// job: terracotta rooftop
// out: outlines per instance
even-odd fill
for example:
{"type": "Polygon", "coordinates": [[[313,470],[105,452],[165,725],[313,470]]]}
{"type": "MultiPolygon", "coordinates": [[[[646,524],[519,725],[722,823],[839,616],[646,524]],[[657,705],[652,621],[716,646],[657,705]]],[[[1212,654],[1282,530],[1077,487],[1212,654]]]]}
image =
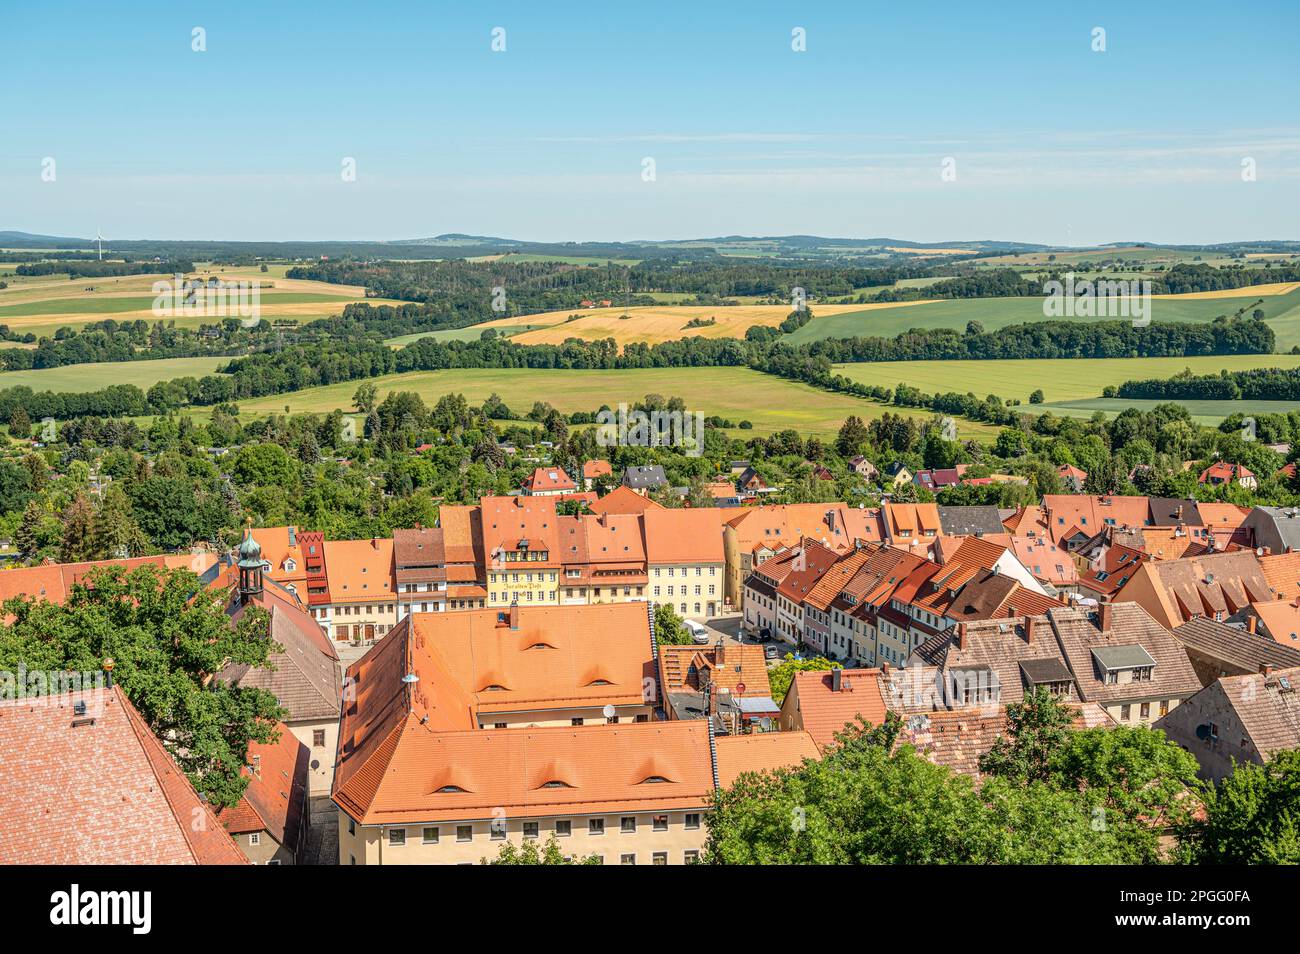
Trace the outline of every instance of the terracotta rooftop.
{"type": "Polygon", "coordinates": [[[747,735],[721,736],[715,739],[719,782],[722,788],[728,788],[744,773],[773,771],[778,769],[799,767],[805,759],[818,759],[821,754],[808,731],[790,731],[786,732],[764,732],[747,735]]]}
{"type": "Polygon", "coordinates": [[[879,669],[847,669],[841,671],[841,690],[833,691],[833,677],[829,671],[804,671],[796,673],[792,690],[797,692],[797,701],[804,728],[811,736],[819,751],[823,751],[834,742],[834,736],[860,716],[872,725],[881,725],[886,715],[886,707],[878,683],[879,669]]]}
{"type": "Polygon", "coordinates": [[[721,519],[732,510],[714,508],[648,510],[643,514],[647,561],[651,564],[715,563],[721,564],[725,562],[721,519]]]}
{"type": "Polygon", "coordinates": [[[367,540],[329,540],[324,543],[328,568],[329,597],[332,603],[369,603],[395,600],[396,592],[393,538],[375,538],[367,540]]]}
{"type": "Polygon", "coordinates": [[[348,815],[364,824],[400,824],[431,820],[490,819],[503,810],[508,818],[708,808],[714,791],[707,723],[699,720],[604,725],[440,732],[421,724],[414,713],[406,713],[392,727],[360,771],[336,773],[334,799],[348,815]]]}
{"type": "Polygon", "coordinates": [[[0,858],[11,864],[150,865],[169,864],[247,864],[245,857],[118,687],[85,690],[53,697],[0,701],[0,858]],[[74,706],[85,702],[85,715],[79,715],[74,706]]]}
{"type": "Polygon", "coordinates": [[[546,492],[564,492],[576,490],[576,484],[563,469],[557,466],[536,468],[523,482],[523,487],[534,494],[546,492]]]}
{"type": "Polygon", "coordinates": [[[665,510],[662,505],[620,483],[614,490],[590,504],[589,509],[595,513],[640,514],[650,510],[665,510]]]}
{"type": "Polygon", "coordinates": [[[296,852],[304,814],[307,809],[308,776],[310,753],[307,747],[293,735],[289,728],[281,723],[278,727],[279,739],[273,743],[250,743],[244,774],[250,780],[239,804],[235,808],[218,811],[218,818],[227,831],[238,834],[261,831],[267,832],[279,843],[296,852]]]}

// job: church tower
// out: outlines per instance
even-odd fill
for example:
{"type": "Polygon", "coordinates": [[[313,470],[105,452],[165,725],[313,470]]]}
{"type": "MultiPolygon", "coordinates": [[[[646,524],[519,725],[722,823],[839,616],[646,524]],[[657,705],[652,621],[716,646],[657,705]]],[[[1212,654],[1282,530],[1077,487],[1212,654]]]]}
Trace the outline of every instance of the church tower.
{"type": "Polygon", "coordinates": [[[263,564],[260,545],[254,539],[249,528],[238,550],[239,594],[241,604],[246,604],[263,594],[263,564]]]}

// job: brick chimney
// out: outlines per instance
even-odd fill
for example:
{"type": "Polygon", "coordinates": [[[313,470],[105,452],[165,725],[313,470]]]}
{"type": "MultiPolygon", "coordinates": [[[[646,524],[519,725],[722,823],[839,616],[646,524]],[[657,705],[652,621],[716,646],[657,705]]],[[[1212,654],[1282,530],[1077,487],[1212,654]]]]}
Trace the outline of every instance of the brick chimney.
{"type": "Polygon", "coordinates": [[[831,692],[840,692],[842,688],[842,679],[843,671],[839,668],[833,668],[831,671],[831,692]]]}
{"type": "Polygon", "coordinates": [[[1260,674],[1266,678],[1272,675],[1274,666],[1270,663],[1265,663],[1260,666],[1260,674]]]}
{"type": "Polygon", "coordinates": [[[1032,616],[1025,617],[1023,626],[1025,639],[1027,645],[1033,645],[1033,634],[1035,621],[1032,616]]]}
{"type": "Polygon", "coordinates": [[[1249,633],[1256,634],[1257,628],[1258,618],[1254,616],[1249,616],[1247,619],[1247,628],[1249,633]]]}
{"type": "Polygon", "coordinates": [[[509,626],[511,630],[519,630],[519,605],[516,603],[512,603],[509,612],[509,626]]]}
{"type": "Polygon", "coordinates": [[[957,622],[958,649],[963,650],[967,649],[967,624],[965,621],[957,622]]]}
{"type": "Polygon", "coordinates": [[[1109,603],[1103,603],[1099,606],[1098,615],[1098,622],[1100,630],[1104,633],[1110,632],[1113,627],[1113,605],[1109,603]]]}

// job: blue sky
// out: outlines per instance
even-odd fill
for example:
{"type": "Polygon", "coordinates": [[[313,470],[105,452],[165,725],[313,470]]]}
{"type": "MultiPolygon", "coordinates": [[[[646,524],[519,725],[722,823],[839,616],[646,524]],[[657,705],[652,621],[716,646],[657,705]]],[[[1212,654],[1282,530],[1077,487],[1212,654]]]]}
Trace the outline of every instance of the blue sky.
{"type": "Polygon", "coordinates": [[[1257,238],[1300,238],[1300,4],[1287,0],[1234,8],[1212,3],[492,3],[388,2],[54,3],[7,4],[0,15],[0,229],[126,238],[385,239],[463,232],[542,240],[598,240],[799,233],[938,241],[982,238],[1083,245],[1125,240],[1195,243],[1257,238]],[[505,52],[491,51],[493,27],[505,28],[505,52]],[[206,30],[206,52],[191,50],[193,28],[206,30]],[[793,28],[806,30],[806,52],[791,50],[793,28]],[[1106,52],[1092,51],[1094,26],[1105,28],[1106,52]],[[1255,160],[1256,181],[1241,181],[1245,157],[1255,160]],[[355,182],[340,175],[348,156],[356,162],[355,182]],[[55,160],[53,183],[40,175],[47,156],[55,160]],[[941,177],[945,158],[955,160],[956,180],[941,177]],[[654,160],[654,181],[642,178],[645,159],[654,160]]]}

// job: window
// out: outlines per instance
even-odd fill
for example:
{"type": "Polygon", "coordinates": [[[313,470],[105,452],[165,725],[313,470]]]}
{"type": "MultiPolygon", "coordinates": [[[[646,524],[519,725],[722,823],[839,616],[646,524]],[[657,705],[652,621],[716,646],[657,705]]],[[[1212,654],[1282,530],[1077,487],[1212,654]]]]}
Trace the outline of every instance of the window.
{"type": "Polygon", "coordinates": [[[1140,706],[1140,718],[1144,719],[1149,719],[1150,715],[1150,702],[1143,702],[1140,706]]]}
{"type": "Polygon", "coordinates": [[[564,819],[555,821],[555,834],[559,837],[567,837],[571,835],[572,828],[572,824],[571,820],[564,819]]]}
{"type": "Polygon", "coordinates": [[[1162,700],[1159,705],[1159,714],[1162,718],[1167,715],[1169,710],[1169,705],[1168,700],[1162,700]]]}
{"type": "Polygon", "coordinates": [[[652,856],[652,864],[656,866],[666,866],[668,863],[667,856],[667,852],[655,852],[652,856]]]}
{"type": "Polygon", "coordinates": [[[1121,721],[1129,721],[1131,717],[1131,705],[1123,705],[1121,708],[1121,713],[1120,717],[1121,721]]]}
{"type": "Polygon", "coordinates": [[[507,826],[504,818],[498,818],[493,820],[490,826],[490,836],[491,840],[505,840],[507,833],[507,826]]]}
{"type": "Polygon", "coordinates": [[[637,819],[633,816],[621,817],[621,824],[620,829],[622,833],[635,833],[637,829],[637,819]]]}
{"type": "Polygon", "coordinates": [[[633,853],[629,854],[620,854],[620,865],[636,865],[636,855],[633,853]]]}
{"type": "Polygon", "coordinates": [[[603,835],[605,831],[605,822],[604,818],[591,818],[588,822],[589,835],[603,835]]]}
{"type": "Polygon", "coordinates": [[[260,832],[254,832],[249,834],[249,843],[252,847],[260,844],[260,832]]]}
{"type": "Polygon", "coordinates": [[[457,828],[457,842],[471,842],[473,837],[473,830],[472,825],[459,825],[457,828]]]}
{"type": "Polygon", "coordinates": [[[696,850],[686,850],[684,853],[684,860],[686,864],[692,864],[698,862],[699,852],[696,850]]]}
{"type": "Polygon", "coordinates": [[[325,744],[325,730],[321,729],[315,729],[313,732],[313,747],[323,747],[325,744]]]}
{"type": "Polygon", "coordinates": [[[426,845],[439,845],[440,831],[439,827],[424,827],[423,834],[422,843],[426,845]]]}
{"type": "Polygon", "coordinates": [[[390,847],[400,847],[405,845],[406,837],[406,832],[404,828],[396,828],[388,830],[388,842],[390,847]]]}
{"type": "Polygon", "coordinates": [[[576,727],[584,725],[584,719],[581,717],[573,717],[571,720],[571,725],[576,727]]]}
{"type": "Polygon", "coordinates": [[[523,837],[526,839],[537,839],[539,836],[539,822],[523,822],[523,837]]]}
{"type": "Polygon", "coordinates": [[[668,823],[668,816],[664,814],[653,816],[653,831],[667,831],[669,826],[668,823]]]}
{"type": "Polygon", "coordinates": [[[356,835],[356,824],[354,819],[349,818],[348,823],[348,831],[349,835],[356,835]]]}

